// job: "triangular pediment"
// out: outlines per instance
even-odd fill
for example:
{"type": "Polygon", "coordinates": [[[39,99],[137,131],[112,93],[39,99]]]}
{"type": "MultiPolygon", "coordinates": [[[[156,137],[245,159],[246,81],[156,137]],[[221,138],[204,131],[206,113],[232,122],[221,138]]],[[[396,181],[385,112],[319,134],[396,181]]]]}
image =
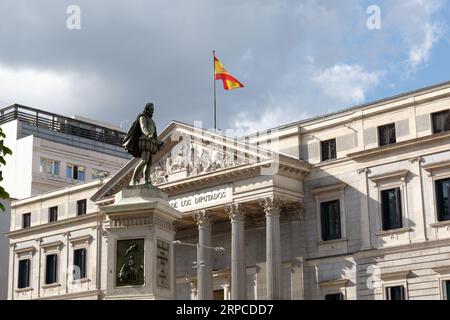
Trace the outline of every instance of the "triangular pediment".
{"type": "MultiPolygon", "coordinates": [[[[159,137],[164,143],[164,147],[152,158],[152,184],[158,186],[184,179],[208,174],[239,167],[263,162],[272,158],[273,152],[238,139],[229,138],[219,133],[213,132],[177,122],[173,122],[160,133],[159,137]]],[[[135,166],[139,163],[140,159],[133,158],[104,184],[92,198],[93,201],[109,198],[130,183],[135,166]]]]}

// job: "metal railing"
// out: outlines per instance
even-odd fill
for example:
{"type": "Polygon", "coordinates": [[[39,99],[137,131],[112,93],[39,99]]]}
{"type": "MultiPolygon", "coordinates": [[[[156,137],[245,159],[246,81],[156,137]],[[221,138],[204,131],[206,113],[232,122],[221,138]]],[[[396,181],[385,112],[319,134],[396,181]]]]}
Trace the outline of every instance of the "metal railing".
{"type": "Polygon", "coordinates": [[[29,125],[39,128],[43,128],[54,132],[58,132],[80,137],[113,145],[121,146],[126,133],[120,131],[100,126],[94,124],[79,120],[24,106],[16,104],[13,105],[0,110],[0,125],[14,120],[18,120],[29,125]]]}

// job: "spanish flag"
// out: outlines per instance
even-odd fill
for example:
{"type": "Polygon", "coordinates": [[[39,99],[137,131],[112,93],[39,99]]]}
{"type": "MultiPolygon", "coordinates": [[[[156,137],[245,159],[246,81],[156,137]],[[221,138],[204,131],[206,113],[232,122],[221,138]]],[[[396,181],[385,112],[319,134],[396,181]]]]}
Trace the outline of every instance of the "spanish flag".
{"type": "Polygon", "coordinates": [[[237,88],[243,87],[245,86],[241,83],[226,70],[221,62],[214,56],[214,66],[215,80],[222,80],[224,89],[227,90],[231,90],[237,88]]]}

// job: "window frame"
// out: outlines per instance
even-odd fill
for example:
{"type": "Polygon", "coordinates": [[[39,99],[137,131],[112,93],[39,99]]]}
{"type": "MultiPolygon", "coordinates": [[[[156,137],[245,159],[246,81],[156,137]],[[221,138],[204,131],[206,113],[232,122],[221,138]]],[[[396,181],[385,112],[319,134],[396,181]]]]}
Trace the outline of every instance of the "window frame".
{"type": "MultiPolygon", "coordinates": [[[[316,188],[311,191],[315,199],[316,203],[316,212],[317,240],[319,244],[323,244],[332,243],[339,241],[347,241],[346,224],[345,195],[345,190],[347,185],[343,183],[321,187],[316,188]],[[322,235],[321,212],[321,203],[338,200],[340,205],[339,209],[340,213],[340,220],[341,238],[332,240],[324,241],[322,235]]],[[[346,251],[349,249],[347,247],[346,251]]]]}
{"type": "Polygon", "coordinates": [[[109,171],[103,170],[94,168],[92,169],[91,170],[91,179],[93,180],[100,179],[104,179],[111,175],[109,171]],[[103,174],[103,176],[99,176],[99,173],[103,174]]]}
{"type": "MultiPolygon", "coordinates": [[[[402,233],[408,233],[408,238],[409,240],[411,230],[409,221],[408,192],[406,181],[406,178],[410,172],[409,170],[399,170],[401,171],[390,172],[368,176],[368,179],[374,183],[374,192],[376,195],[376,208],[377,206],[376,222],[377,228],[374,235],[379,239],[381,237],[385,237],[389,235],[392,240],[396,239],[392,235],[399,235],[402,233]],[[383,230],[381,200],[381,193],[382,191],[396,188],[400,188],[402,217],[402,228],[398,229],[394,229],[387,231],[383,230]]],[[[400,237],[396,237],[397,240],[400,237]]]]}
{"type": "Polygon", "coordinates": [[[76,216],[79,216],[87,214],[87,199],[80,199],[76,201],[76,216]],[[84,203],[84,212],[80,212],[80,204],[83,203],[84,203]]]}
{"type": "Polygon", "coordinates": [[[23,213],[22,216],[22,229],[27,229],[31,228],[31,212],[26,212],[28,213],[23,213]],[[28,219],[29,218],[28,222],[28,226],[25,226],[25,217],[26,215],[28,219]]]}
{"type": "Polygon", "coordinates": [[[66,166],[66,178],[71,181],[75,181],[84,182],[86,181],[86,166],[69,163],[67,163],[66,166]],[[83,174],[83,179],[80,179],[80,172],[84,173],[83,174]],[[71,173],[69,178],[68,174],[68,170],[70,167],[70,171],[71,173]],[[83,170],[80,170],[80,168],[83,168],[83,170]],[[75,171],[76,173],[76,179],[75,176],[75,171]]]}
{"type": "Polygon", "coordinates": [[[377,127],[378,141],[378,146],[380,147],[395,144],[397,143],[396,126],[395,121],[394,123],[390,123],[383,125],[377,127]],[[382,140],[381,130],[389,127],[392,126],[393,126],[394,132],[394,142],[390,142],[382,144],[382,140]]]}
{"type": "Polygon", "coordinates": [[[58,269],[60,261],[59,256],[59,252],[49,252],[45,254],[45,260],[44,281],[44,285],[48,286],[49,284],[50,286],[59,284],[59,274],[58,269]],[[51,256],[55,256],[56,260],[55,271],[54,277],[55,277],[54,281],[50,283],[47,282],[48,278],[47,279],[48,273],[48,257],[51,256]]]}
{"type": "Polygon", "coordinates": [[[29,256],[25,256],[23,257],[18,259],[18,267],[17,276],[16,289],[21,290],[25,290],[31,288],[31,284],[32,276],[31,278],[32,272],[31,274],[32,264],[32,258],[29,256]],[[23,261],[28,261],[28,273],[27,286],[21,287],[20,286],[21,277],[20,276],[20,263],[23,261]]]}
{"type": "Polygon", "coordinates": [[[76,278],[74,277],[74,273],[72,273],[72,278],[73,282],[80,281],[82,281],[88,278],[87,276],[88,254],[88,250],[87,246],[74,246],[72,252],[72,263],[73,269],[75,266],[75,252],[78,251],[83,250],[84,252],[84,267],[83,265],[84,270],[84,274],[80,275],[80,278],[76,278]]]}
{"type": "Polygon", "coordinates": [[[48,208],[48,223],[53,223],[58,221],[58,210],[59,212],[58,206],[53,206],[48,208]],[[56,217],[56,219],[52,219],[54,213],[56,217]],[[52,212],[53,209],[56,209],[55,212],[52,212]]]}
{"type": "Polygon", "coordinates": [[[435,219],[436,223],[445,223],[450,221],[450,193],[449,196],[449,214],[447,215],[448,219],[440,219],[441,215],[440,214],[440,208],[439,204],[438,193],[437,184],[441,182],[446,180],[450,182],[450,176],[448,177],[441,177],[437,177],[432,179],[434,197],[434,201],[435,219]]]}
{"type": "Polygon", "coordinates": [[[433,112],[430,114],[431,126],[431,133],[433,134],[437,134],[450,131],[450,129],[437,132],[435,129],[434,125],[435,121],[434,120],[434,116],[438,115],[439,114],[448,113],[450,118],[450,109],[444,109],[439,111],[433,112]]]}
{"type": "Polygon", "coordinates": [[[342,292],[338,292],[336,293],[328,293],[324,295],[324,300],[327,301],[340,301],[345,300],[344,295],[342,292]],[[339,299],[327,299],[328,296],[338,296],[341,298],[339,299]]]}
{"type": "Polygon", "coordinates": [[[61,162],[62,161],[51,159],[52,158],[40,157],[40,172],[44,174],[53,176],[58,177],[60,176],[61,162]],[[43,170],[43,161],[49,161],[51,164],[51,172],[47,172],[43,170]]]}
{"type": "Polygon", "coordinates": [[[404,228],[404,224],[403,205],[404,200],[402,196],[402,191],[400,186],[392,188],[385,188],[380,190],[380,209],[381,227],[381,231],[391,231],[400,229],[404,228]],[[386,223],[385,222],[385,215],[384,210],[386,206],[384,202],[384,194],[389,191],[393,191],[395,192],[396,200],[396,215],[399,215],[400,221],[400,226],[393,226],[385,227],[386,223]],[[400,200],[397,198],[400,197],[400,200]]]}
{"type": "Polygon", "coordinates": [[[386,285],[383,287],[384,295],[384,300],[391,301],[403,301],[408,300],[407,292],[407,288],[404,284],[403,281],[402,283],[398,283],[386,285]],[[402,289],[401,293],[402,295],[402,299],[398,300],[394,300],[390,299],[390,294],[391,296],[390,289],[392,289],[393,288],[400,288],[402,289]]]}
{"type": "Polygon", "coordinates": [[[340,199],[338,199],[334,200],[324,201],[320,202],[320,213],[321,235],[321,240],[324,241],[332,241],[342,239],[342,233],[341,212],[341,206],[340,199]],[[328,214],[327,221],[324,221],[324,217],[326,213],[325,211],[324,213],[324,205],[329,204],[335,203],[337,202],[338,217],[339,227],[339,234],[335,237],[334,235],[332,236],[326,232],[325,231],[330,227],[326,228],[324,222],[329,223],[330,213],[329,211],[328,214]]]}
{"type": "Polygon", "coordinates": [[[320,142],[320,161],[323,162],[329,161],[337,159],[337,140],[336,138],[332,138],[332,139],[325,140],[320,142]],[[332,154],[329,159],[324,159],[324,145],[327,143],[331,143],[329,142],[334,142],[334,158],[332,154]]]}

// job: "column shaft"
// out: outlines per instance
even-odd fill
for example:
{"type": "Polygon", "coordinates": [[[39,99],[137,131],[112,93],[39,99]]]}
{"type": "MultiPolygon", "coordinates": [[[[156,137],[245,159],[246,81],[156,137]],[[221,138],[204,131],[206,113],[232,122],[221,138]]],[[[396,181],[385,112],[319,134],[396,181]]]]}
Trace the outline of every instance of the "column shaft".
{"type": "Polygon", "coordinates": [[[263,205],[266,216],[266,252],[267,274],[267,299],[274,300],[282,299],[281,266],[281,248],[280,225],[280,206],[278,201],[272,198],[268,198],[263,201],[263,205]]]}
{"type": "Polygon", "coordinates": [[[212,266],[212,252],[210,248],[211,246],[211,218],[209,212],[203,210],[198,212],[194,213],[194,217],[197,221],[199,233],[199,238],[197,250],[197,292],[198,300],[212,300],[213,298],[212,266]]]}
{"type": "Polygon", "coordinates": [[[246,270],[245,247],[245,217],[241,205],[234,204],[226,208],[231,221],[231,298],[233,300],[242,300],[246,299],[246,288],[247,284],[246,279],[246,270]]]}

